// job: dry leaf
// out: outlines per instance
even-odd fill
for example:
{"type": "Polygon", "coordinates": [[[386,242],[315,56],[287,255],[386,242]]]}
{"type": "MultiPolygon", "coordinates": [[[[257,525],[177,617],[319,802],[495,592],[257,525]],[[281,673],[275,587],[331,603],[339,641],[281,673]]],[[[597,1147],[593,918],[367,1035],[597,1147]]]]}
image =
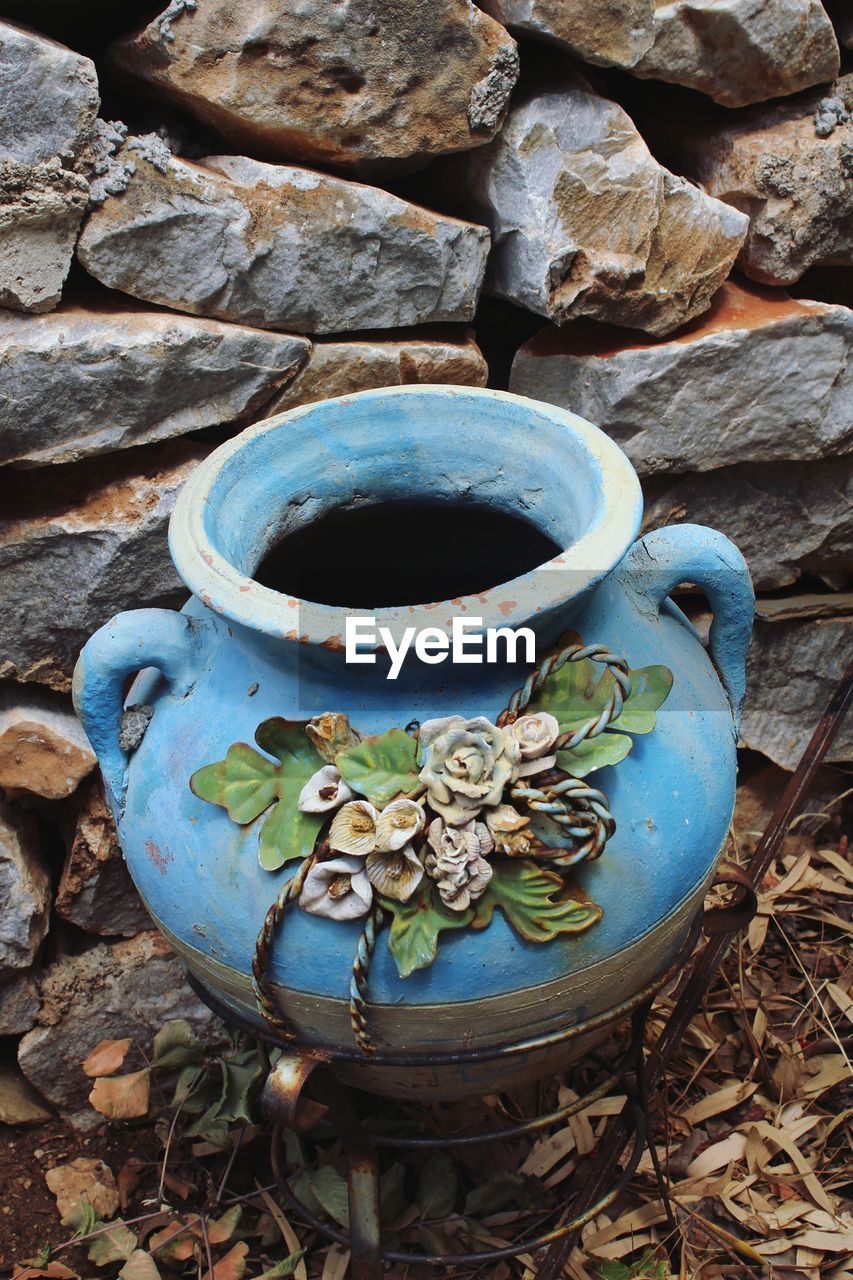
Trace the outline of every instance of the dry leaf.
{"type": "Polygon", "coordinates": [[[746,1135],[739,1132],[735,1132],[701,1152],[690,1164],[686,1170],[689,1178],[700,1178],[727,1166],[732,1162],[742,1159],[746,1153],[747,1141],[746,1135]]]}
{"type": "Polygon", "coordinates": [[[38,1280],[43,1277],[47,1280],[79,1280],[78,1274],[60,1262],[55,1260],[50,1262],[43,1268],[31,1266],[15,1267],[12,1273],[12,1280],[38,1280]]]}
{"type": "Polygon", "coordinates": [[[45,1180],[48,1188],[55,1197],[60,1216],[63,1221],[77,1209],[85,1196],[100,1219],[110,1219],[119,1207],[118,1191],[112,1172],[104,1162],[93,1158],[81,1157],[63,1165],[58,1165],[45,1173],[45,1180]]]}
{"type": "MultiPolygon", "coordinates": [[[[256,1181],[262,1200],[276,1223],[291,1254],[298,1252],[302,1247],[301,1243],[292,1226],[277,1203],[268,1192],[262,1190],[256,1181]]],[[[295,1280],[308,1280],[306,1267],[304,1260],[300,1260],[294,1272],[295,1280]]]]}
{"type": "Polygon", "coordinates": [[[346,1280],[349,1273],[350,1251],[337,1244],[331,1247],[326,1256],[324,1263],[321,1280],[346,1280]]]}
{"type": "Polygon", "coordinates": [[[150,1072],[147,1067],[139,1071],[121,1076],[103,1077],[97,1078],[89,1096],[89,1102],[99,1113],[112,1120],[125,1120],[138,1118],[147,1114],[150,1094],[150,1072]]]}
{"type": "Polygon", "coordinates": [[[155,1262],[148,1252],[140,1249],[133,1252],[119,1273],[120,1280],[161,1280],[160,1273],[155,1262]]]}
{"type": "Polygon", "coordinates": [[[112,1075],[120,1069],[133,1041],[129,1038],[117,1040],[107,1039],[100,1041],[82,1063],[83,1072],[88,1076],[93,1078],[112,1075]]]}
{"type": "Polygon", "coordinates": [[[680,1116],[692,1125],[698,1125],[709,1118],[732,1109],[741,1104],[755,1093],[758,1087],[757,1083],[737,1082],[711,1093],[695,1104],[682,1110],[680,1116]]]}
{"type": "Polygon", "coordinates": [[[241,1280],[246,1271],[246,1260],[249,1250],[248,1245],[244,1242],[238,1242],[218,1261],[214,1263],[213,1271],[205,1271],[205,1280],[241,1280]]]}

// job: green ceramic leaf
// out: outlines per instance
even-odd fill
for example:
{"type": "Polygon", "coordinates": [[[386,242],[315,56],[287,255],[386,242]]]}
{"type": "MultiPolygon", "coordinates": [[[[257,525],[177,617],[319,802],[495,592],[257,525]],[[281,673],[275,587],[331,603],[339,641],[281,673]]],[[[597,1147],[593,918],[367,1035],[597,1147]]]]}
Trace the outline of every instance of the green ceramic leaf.
{"type": "Polygon", "coordinates": [[[625,734],[605,732],[592,739],[584,740],[571,750],[565,750],[557,752],[557,767],[581,779],[598,768],[619,763],[629,754],[633,746],[633,740],[625,734]]]}
{"type": "Polygon", "coordinates": [[[667,698],[672,688],[673,676],[669,668],[660,664],[629,671],[632,684],[631,697],[625,702],[622,713],[609,727],[632,733],[641,734],[649,733],[655,727],[657,710],[667,698]]]}
{"type": "Polygon", "coordinates": [[[463,928],[471,923],[475,915],[472,908],[457,913],[444,905],[433,882],[425,879],[418,893],[407,904],[381,897],[382,906],[393,914],[387,943],[396,963],[400,977],[404,979],[417,970],[431,965],[436,958],[439,934],[442,930],[463,928]]]}
{"type": "Polygon", "coordinates": [[[281,799],[267,817],[261,829],[259,845],[259,862],[264,869],[274,871],[292,859],[307,857],[313,850],[317,835],[327,815],[302,813],[296,805],[304,780],[295,784],[288,780],[280,783],[281,799]]]}
{"type": "Polygon", "coordinates": [[[412,795],[421,790],[416,759],[416,740],[398,727],[379,735],[368,737],[358,744],[338,754],[335,763],[341,774],[350,786],[375,804],[383,805],[400,795],[412,795]]]}
{"type": "MultiPolygon", "coordinates": [[[[673,680],[671,671],[664,666],[656,665],[629,671],[633,689],[620,715],[603,733],[571,750],[558,753],[558,766],[578,777],[583,777],[597,769],[618,763],[628,755],[633,743],[624,733],[648,733],[655,727],[657,710],[669,694],[673,680]]],[[[557,718],[561,733],[572,732],[590,719],[599,716],[613,693],[615,682],[612,672],[589,659],[578,662],[568,662],[544,682],[537,696],[527,708],[530,713],[549,712],[557,718]]]]}
{"type": "Polygon", "coordinates": [[[506,859],[493,863],[493,875],[485,892],[476,904],[473,928],[482,929],[491,923],[495,908],[499,908],[516,931],[528,941],[542,943],[551,941],[559,935],[583,932],[601,919],[603,914],[601,907],[588,900],[558,897],[566,891],[565,883],[560,876],[542,869],[531,861],[506,859]]]}
{"type": "Polygon", "coordinates": [[[260,831],[259,862],[266,870],[276,870],[290,860],[307,856],[311,851],[324,820],[323,814],[304,814],[298,808],[298,799],[303,785],[325,763],[305,734],[304,723],[275,717],[264,721],[255,732],[256,743],[280,762],[275,763],[244,742],[231,745],[224,760],[195,771],[190,780],[191,789],[200,798],[225,807],[231,819],[243,826],[251,822],[266,810],[271,809],[260,831]]]}
{"type": "Polygon", "coordinates": [[[275,800],[279,768],[246,743],[236,743],[229,748],[225,760],[201,768],[191,776],[190,785],[194,793],[202,799],[226,808],[230,819],[245,826],[259,816],[275,800]]]}

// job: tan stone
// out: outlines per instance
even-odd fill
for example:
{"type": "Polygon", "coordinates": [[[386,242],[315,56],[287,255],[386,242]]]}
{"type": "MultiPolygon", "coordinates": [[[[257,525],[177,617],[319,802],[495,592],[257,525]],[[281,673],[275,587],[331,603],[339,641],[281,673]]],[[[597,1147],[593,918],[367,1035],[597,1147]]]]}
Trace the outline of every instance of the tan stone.
{"type": "Polygon", "coordinates": [[[212,156],[199,165],[171,155],[159,138],[129,138],[117,160],[133,168],[125,192],[110,196],[88,216],[78,244],[77,256],[87,271],[107,286],[172,309],[260,327],[312,334],[472,319],[484,273],[489,240],[486,228],[431,212],[380,189],[302,168],[268,164],[243,156],[212,156]]]}
{"type": "Polygon", "coordinates": [[[708,193],[743,211],[749,218],[749,229],[737,263],[750,278],[766,284],[791,284],[812,266],[824,263],[853,265],[853,185],[849,161],[853,150],[853,77],[852,73],[827,86],[787,100],[714,119],[714,123],[682,127],[678,151],[683,171],[700,182],[708,193]]]}
{"type": "Polygon", "coordinates": [[[507,32],[468,0],[432,0],[427,4],[378,4],[373,0],[351,0],[346,4],[283,4],[268,0],[200,0],[193,4],[175,6],[111,47],[109,58],[122,75],[136,78],[217,130],[234,147],[275,159],[298,159],[343,166],[419,160],[477,145],[494,135],[517,75],[517,52],[507,32]]]}
{"type": "Polygon", "coordinates": [[[61,167],[58,161],[31,164],[14,159],[2,159],[0,163],[0,306],[28,312],[47,312],[59,303],[64,281],[70,268],[75,243],[86,206],[89,186],[82,177],[61,167]]]}
{"type": "Polygon", "coordinates": [[[57,915],[84,930],[105,936],[134,935],[149,927],[151,922],[126,868],[111,812],[106,804],[100,779],[96,778],[86,787],[77,816],[73,841],[64,866],[55,901],[57,915]]]}
{"type": "Polygon", "coordinates": [[[593,64],[631,68],[651,45],[654,37],[654,0],[563,0],[480,0],[482,8],[516,32],[544,39],[593,64]]]}
{"type": "Polygon", "coordinates": [[[315,342],[310,362],[289,386],[266,407],[265,417],[317,400],[375,388],[423,383],[485,386],[488,373],[486,363],[471,332],[429,329],[409,336],[382,334],[357,340],[327,339],[315,342]]]}
{"type": "Polygon", "coordinates": [[[830,81],[838,74],[840,58],[833,27],[820,0],[708,0],[658,0],[654,15],[654,43],[632,70],[634,75],[666,81],[704,92],[724,106],[735,107],[760,102],[830,81]]]}
{"type": "Polygon", "coordinates": [[[582,77],[566,69],[558,86],[515,103],[497,140],[466,155],[442,162],[444,186],[464,214],[488,222],[494,239],[486,277],[486,290],[561,324],[582,315],[665,335],[704,311],[731,268],[748,226],[745,216],[659,165],[622,107],[596,93],[582,77]]]}
{"type": "Polygon", "coordinates": [[[96,760],[85,734],[68,702],[62,697],[47,690],[10,685],[0,689],[0,787],[15,792],[22,791],[52,800],[62,799],[72,794],[80,783],[94,768],[96,760]]]}
{"type": "Polygon", "coordinates": [[[153,449],[135,450],[80,465],[58,485],[52,467],[30,472],[23,492],[20,474],[8,469],[0,477],[0,675],[69,691],[72,671],[81,647],[93,632],[121,610],[160,604],[177,606],[187,597],[168,555],[167,524],[178,491],[195,464],[210,451],[210,446],[178,441],[153,449]]]}

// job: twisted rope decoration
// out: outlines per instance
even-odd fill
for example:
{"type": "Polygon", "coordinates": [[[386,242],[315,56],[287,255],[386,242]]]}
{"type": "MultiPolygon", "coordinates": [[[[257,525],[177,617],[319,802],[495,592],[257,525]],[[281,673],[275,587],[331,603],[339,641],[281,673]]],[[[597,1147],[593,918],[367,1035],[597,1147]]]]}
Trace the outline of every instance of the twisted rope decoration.
{"type": "Polygon", "coordinates": [[[547,679],[558,671],[568,662],[576,662],[588,659],[605,665],[614,676],[614,690],[600,714],[591,718],[573,732],[561,735],[555,744],[555,749],[571,749],[584,740],[598,735],[621,714],[624,702],[631,695],[631,683],[626,659],[613,654],[603,645],[582,645],[576,642],[561,649],[545,658],[539,667],[529,674],[521,688],[514,692],[507,707],[498,717],[497,725],[502,728],[515,722],[547,679]]]}
{"type": "Polygon", "coordinates": [[[318,860],[318,850],[305,859],[298,871],[283,887],[267,912],[262,927],[257,936],[252,965],[252,983],[257,1005],[266,1022],[281,1036],[288,1039],[294,1039],[296,1034],[279,1010],[275,999],[273,987],[266,974],[275,933],[283,919],[285,911],[290,902],[299,896],[308,873],[318,860]]]}
{"type": "Polygon", "coordinates": [[[378,930],[382,925],[383,913],[381,906],[375,902],[366,918],[358,940],[352,971],[349,1007],[351,1022],[356,1041],[360,1049],[367,1057],[375,1051],[367,1025],[367,992],[369,968],[376,943],[378,930]]]}
{"type": "MultiPolygon", "coordinates": [[[[574,845],[573,850],[550,859],[553,865],[566,868],[584,860],[592,860],[600,856],[607,841],[615,832],[615,821],[609,809],[609,800],[605,793],[560,770],[554,770],[540,777],[538,787],[521,780],[512,787],[511,796],[537,812],[544,813],[561,826],[574,845]]],[[[568,663],[589,659],[605,666],[614,676],[613,690],[600,714],[590,718],[575,730],[559,735],[552,750],[571,750],[582,742],[598,736],[621,714],[625,700],[632,694],[627,660],[612,653],[603,645],[573,643],[548,656],[527,678],[522,686],[512,696],[507,707],[498,718],[497,725],[502,728],[515,722],[547,679],[568,663]]]]}

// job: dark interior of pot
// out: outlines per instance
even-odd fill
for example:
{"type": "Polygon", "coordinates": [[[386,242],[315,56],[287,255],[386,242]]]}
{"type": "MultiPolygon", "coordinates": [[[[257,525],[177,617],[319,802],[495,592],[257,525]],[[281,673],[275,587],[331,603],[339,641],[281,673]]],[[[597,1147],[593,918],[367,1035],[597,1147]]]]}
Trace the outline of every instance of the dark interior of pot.
{"type": "Polygon", "coordinates": [[[282,536],[263,558],[253,577],[275,591],[318,603],[368,609],[446,600],[479,593],[533,569],[560,553],[560,545],[529,520],[491,505],[425,497],[329,511],[282,536]]]}

